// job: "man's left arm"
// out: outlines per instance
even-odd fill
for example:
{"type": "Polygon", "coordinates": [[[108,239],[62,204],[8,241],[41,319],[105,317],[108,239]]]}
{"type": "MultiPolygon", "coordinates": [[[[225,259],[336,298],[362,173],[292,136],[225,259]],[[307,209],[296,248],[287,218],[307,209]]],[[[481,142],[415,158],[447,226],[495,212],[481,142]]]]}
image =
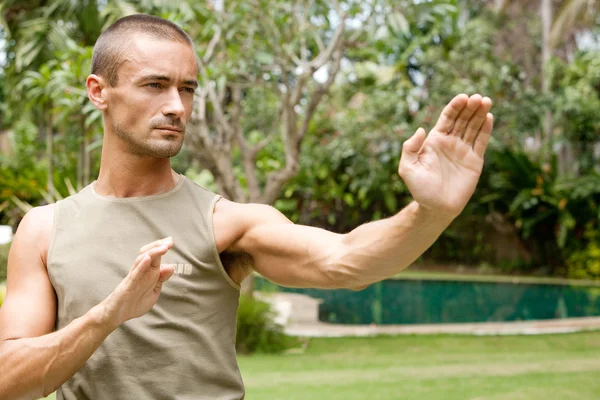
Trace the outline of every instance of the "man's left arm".
{"type": "Polygon", "coordinates": [[[436,125],[428,135],[421,128],[404,144],[399,168],[399,172],[415,200],[397,214],[389,218],[365,224],[346,234],[337,234],[321,229],[294,224],[272,207],[255,204],[238,204],[222,200],[218,202],[215,212],[215,230],[219,251],[249,254],[253,259],[253,268],[266,278],[282,286],[329,288],[360,288],[394,275],[410,265],[431,246],[453,219],[462,211],[475,189],[483,164],[483,156],[491,135],[493,118],[489,112],[492,100],[478,96],[457,95],[444,109],[436,125]]]}

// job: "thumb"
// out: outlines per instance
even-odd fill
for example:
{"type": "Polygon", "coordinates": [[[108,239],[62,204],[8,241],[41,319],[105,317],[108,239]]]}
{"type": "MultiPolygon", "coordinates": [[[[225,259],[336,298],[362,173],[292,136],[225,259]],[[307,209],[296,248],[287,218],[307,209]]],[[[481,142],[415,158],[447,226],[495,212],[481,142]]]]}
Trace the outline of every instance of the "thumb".
{"type": "Polygon", "coordinates": [[[174,265],[161,265],[160,270],[159,279],[157,280],[161,283],[167,281],[174,273],[174,269],[175,271],[174,265]]]}
{"type": "Polygon", "coordinates": [[[407,158],[407,161],[412,161],[416,160],[417,156],[425,140],[426,136],[426,132],[423,128],[419,128],[412,137],[407,140],[403,143],[402,150],[402,158],[407,158]]]}
{"type": "Polygon", "coordinates": [[[158,280],[156,285],[154,289],[157,294],[159,294],[162,290],[163,283],[167,281],[174,273],[175,270],[173,265],[165,265],[160,267],[160,271],[158,280]]]}

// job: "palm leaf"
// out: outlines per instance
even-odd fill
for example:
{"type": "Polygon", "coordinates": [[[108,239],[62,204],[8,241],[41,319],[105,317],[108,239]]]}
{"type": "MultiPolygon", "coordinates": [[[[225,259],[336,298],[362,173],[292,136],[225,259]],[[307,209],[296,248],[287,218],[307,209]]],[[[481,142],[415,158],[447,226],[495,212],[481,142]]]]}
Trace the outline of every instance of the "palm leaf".
{"type": "Polygon", "coordinates": [[[566,0],[554,20],[550,35],[550,39],[552,47],[556,47],[565,36],[572,32],[574,28],[578,25],[581,27],[593,22],[598,8],[600,8],[600,0],[566,0]]]}

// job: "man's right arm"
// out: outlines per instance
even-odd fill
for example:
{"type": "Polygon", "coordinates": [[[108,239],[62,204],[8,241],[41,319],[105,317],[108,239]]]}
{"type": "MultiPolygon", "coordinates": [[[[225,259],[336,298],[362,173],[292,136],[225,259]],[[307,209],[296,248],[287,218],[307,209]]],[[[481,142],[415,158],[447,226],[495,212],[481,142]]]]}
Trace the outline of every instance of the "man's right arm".
{"type": "Polygon", "coordinates": [[[56,297],[47,273],[46,260],[54,210],[52,205],[35,209],[28,213],[21,223],[12,244],[8,264],[7,296],[0,312],[0,358],[2,367],[0,371],[0,399],[35,399],[46,396],[54,391],[80,369],[110,333],[126,320],[144,315],[156,302],[163,284],[173,273],[172,267],[160,268],[160,259],[172,246],[172,241],[168,239],[155,242],[142,248],[130,272],[109,297],[88,312],[59,331],[53,332],[56,313],[56,297]]]}

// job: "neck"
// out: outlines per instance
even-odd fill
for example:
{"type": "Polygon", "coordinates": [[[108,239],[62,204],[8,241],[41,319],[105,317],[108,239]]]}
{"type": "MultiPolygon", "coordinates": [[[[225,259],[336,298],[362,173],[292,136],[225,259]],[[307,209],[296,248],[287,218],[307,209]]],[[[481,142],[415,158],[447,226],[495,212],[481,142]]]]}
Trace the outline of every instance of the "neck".
{"type": "Polygon", "coordinates": [[[167,192],[175,187],[179,179],[179,175],[171,169],[170,160],[132,154],[121,151],[111,151],[109,145],[102,149],[102,160],[98,178],[94,187],[95,191],[102,196],[119,197],[119,198],[149,196],[167,192]]]}

